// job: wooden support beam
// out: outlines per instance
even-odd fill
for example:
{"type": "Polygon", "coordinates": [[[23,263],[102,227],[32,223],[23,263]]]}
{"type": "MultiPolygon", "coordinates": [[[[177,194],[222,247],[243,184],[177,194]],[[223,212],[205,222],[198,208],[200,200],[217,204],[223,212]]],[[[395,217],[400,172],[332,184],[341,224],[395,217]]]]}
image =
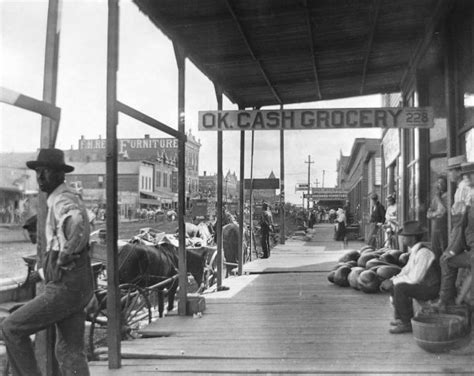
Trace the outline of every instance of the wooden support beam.
{"type": "Polygon", "coordinates": [[[184,138],[185,143],[187,138],[185,134],[180,133],[180,132],[153,118],[117,100],[117,111],[121,112],[131,117],[152,127],[169,135],[178,139],[184,138]]]}
{"type": "MultiPolygon", "coordinates": [[[[284,131],[282,128],[280,131],[280,244],[285,244],[286,236],[285,211],[285,175],[284,152],[284,131]]],[[[283,105],[281,105],[279,110],[283,110],[283,105]]]]}
{"type": "Polygon", "coordinates": [[[320,87],[318,71],[315,48],[314,35],[314,29],[309,6],[307,0],[304,0],[305,14],[306,25],[309,41],[311,53],[313,73],[315,81],[315,88],[318,100],[321,100],[322,98],[320,87]]]}
{"type": "Polygon", "coordinates": [[[273,95],[279,104],[283,104],[283,102],[273,85],[266,72],[262,64],[255,54],[241,22],[236,14],[234,9],[230,3],[229,0],[225,0],[225,4],[226,4],[229,11],[247,48],[251,56],[253,61],[257,64],[258,68],[271,91],[273,95]]]}
{"type": "MultiPolygon", "coordinates": [[[[253,177],[254,155],[254,148],[255,132],[252,128],[251,135],[251,147],[250,170],[250,175],[251,185],[249,191],[249,203],[250,225],[250,239],[251,247],[250,252],[252,252],[252,249],[257,249],[255,244],[254,243],[254,239],[253,232],[254,234],[253,219],[253,177]]],[[[243,184],[243,182],[240,183],[243,184]]],[[[258,259],[258,254],[257,257],[258,259]]]]}
{"type": "Polygon", "coordinates": [[[40,114],[56,122],[59,122],[61,113],[61,109],[57,107],[53,104],[30,97],[6,88],[0,86],[0,102],[8,104],[40,114]]]}
{"type": "MultiPolygon", "coordinates": [[[[240,227],[239,236],[239,242],[238,265],[238,275],[242,275],[243,271],[243,250],[245,226],[244,216],[245,202],[245,190],[244,186],[245,172],[245,131],[240,131],[240,172],[239,176],[240,180],[239,191],[239,229],[240,227]]],[[[239,110],[243,110],[243,107],[239,106],[239,110]]]]}
{"type": "Polygon", "coordinates": [[[107,246],[107,312],[108,316],[107,325],[108,363],[109,369],[116,369],[121,367],[121,320],[120,316],[121,310],[118,271],[118,254],[117,243],[118,239],[117,196],[118,185],[117,180],[117,126],[118,118],[116,98],[117,94],[118,51],[119,41],[119,0],[108,0],[107,60],[107,78],[106,103],[107,107],[106,120],[106,220],[107,246]]]}
{"type": "Polygon", "coordinates": [[[362,96],[364,93],[365,85],[369,60],[371,52],[377,24],[380,7],[380,0],[374,0],[373,9],[373,17],[369,33],[369,37],[367,47],[366,53],[364,59],[362,74],[362,78],[361,82],[360,93],[362,96]]]}
{"type": "MultiPolygon", "coordinates": [[[[186,174],[185,167],[185,141],[184,137],[180,136],[178,143],[178,209],[179,265],[179,290],[178,313],[182,316],[186,315],[187,295],[186,240],[185,225],[186,200],[185,193],[186,174]]],[[[185,62],[186,56],[184,50],[177,43],[173,43],[178,69],[178,130],[180,134],[185,136],[185,62]]]]}
{"type": "MultiPolygon", "coordinates": [[[[43,115],[41,121],[40,148],[51,148],[55,146],[57,132],[60,116],[60,110],[55,106],[56,100],[58,67],[60,24],[61,0],[49,0],[47,22],[45,48],[44,74],[43,83],[43,101],[37,101],[25,96],[17,96],[12,104],[19,107],[37,112],[43,115]]],[[[36,334],[35,339],[35,350],[39,368],[42,374],[48,376],[59,375],[59,369],[54,351],[55,343],[55,330],[53,326],[36,334]]],[[[46,249],[46,236],[45,231],[47,214],[48,210],[46,201],[48,196],[42,191],[39,195],[37,231],[38,229],[37,250],[37,260],[38,264],[42,265],[46,249]]],[[[44,290],[44,284],[39,284],[37,292],[40,293],[44,290]]],[[[3,94],[13,94],[8,91],[3,94]]]]}
{"type": "MultiPolygon", "coordinates": [[[[222,289],[223,259],[222,250],[222,226],[223,202],[222,198],[223,190],[223,132],[217,132],[217,222],[216,226],[217,232],[217,256],[216,260],[217,264],[217,288],[218,290],[222,289]]],[[[217,106],[219,111],[223,109],[223,94],[222,89],[218,84],[214,84],[217,102],[217,106]]]]}
{"type": "Polygon", "coordinates": [[[436,30],[444,21],[449,14],[455,4],[455,0],[439,0],[431,13],[431,18],[425,28],[425,32],[414,50],[414,52],[405,71],[400,82],[401,91],[407,92],[411,83],[412,83],[415,76],[415,72],[421,60],[425,55],[428,48],[432,40],[433,35],[436,30]]]}
{"type": "MultiPolygon", "coordinates": [[[[43,97],[43,101],[50,104],[55,105],[56,101],[57,91],[58,62],[59,58],[60,26],[61,0],[49,0],[47,27],[47,33],[44,72],[43,97]]],[[[45,145],[48,141],[50,148],[55,146],[59,123],[59,113],[57,118],[46,116],[42,116],[42,135],[49,134],[48,139],[40,142],[45,145]]]]}

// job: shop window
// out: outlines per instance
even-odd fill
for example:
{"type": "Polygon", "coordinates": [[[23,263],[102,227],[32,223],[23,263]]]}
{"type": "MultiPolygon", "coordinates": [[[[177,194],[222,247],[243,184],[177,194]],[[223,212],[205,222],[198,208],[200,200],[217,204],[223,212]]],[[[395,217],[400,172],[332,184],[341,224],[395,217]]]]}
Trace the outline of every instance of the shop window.
{"type": "Polygon", "coordinates": [[[164,173],[163,174],[163,187],[165,187],[165,189],[168,185],[168,174],[164,173]]]}
{"type": "Polygon", "coordinates": [[[156,186],[159,187],[161,186],[161,172],[156,172],[156,186]]]}
{"type": "Polygon", "coordinates": [[[99,188],[103,188],[104,178],[104,176],[99,175],[98,178],[98,186],[99,188]]]}
{"type": "Polygon", "coordinates": [[[382,171],[382,162],[380,157],[377,157],[374,159],[375,163],[375,180],[374,182],[376,186],[380,186],[382,181],[381,175],[382,171]]]}

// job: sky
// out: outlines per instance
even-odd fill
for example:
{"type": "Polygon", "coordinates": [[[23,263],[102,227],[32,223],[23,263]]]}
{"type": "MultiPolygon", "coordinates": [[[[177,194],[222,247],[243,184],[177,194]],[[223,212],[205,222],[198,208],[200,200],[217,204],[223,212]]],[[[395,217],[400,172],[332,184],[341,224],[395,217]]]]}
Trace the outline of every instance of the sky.
{"type": "MultiPolygon", "coordinates": [[[[106,78],[107,0],[62,0],[60,50],[58,77],[57,106],[61,108],[62,114],[56,146],[62,149],[77,148],[80,136],[91,139],[106,135],[106,78]]],[[[118,100],[172,127],[177,129],[178,73],[172,44],[130,0],[120,0],[118,100]]],[[[48,0],[0,0],[0,86],[41,100],[42,94],[47,8],[48,0]]],[[[341,153],[349,155],[355,137],[380,138],[380,129],[346,129],[337,130],[289,131],[285,133],[285,179],[287,200],[300,204],[302,193],[294,190],[295,184],[308,182],[307,160],[309,155],[315,163],[311,165],[310,180],[314,187],[317,178],[320,187],[324,171],[325,188],[336,184],[336,162],[341,153]]],[[[217,104],[213,84],[187,60],[186,67],[186,130],[192,132],[201,142],[199,173],[214,174],[217,170],[217,134],[212,132],[197,132],[198,110],[216,110],[217,104]]],[[[36,114],[0,103],[0,152],[35,151],[39,146],[41,118],[36,114]]],[[[272,170],[278,178],[280,173],[279,146],[279,131],[255,132],[253,176],[257,178],[267,177],[272,170]]],[[[368,96],[284,106],[286,108],[326,108],[381,107],[381,96],[368,96]]],[[[223,170],[239,173],[240,132],[226,132],[223,138],[223,170]]],[[[153,139],[168,136],[121,114],[117,131],[117,138],[139,138],[148,133],[153,139]]],[[[246,178],[250,177],[250,152],[251,136],[249,132],[246,136],[246,178]]],[[[223,109],[234,110],[238,108],[224,97],[223,109]]]]}

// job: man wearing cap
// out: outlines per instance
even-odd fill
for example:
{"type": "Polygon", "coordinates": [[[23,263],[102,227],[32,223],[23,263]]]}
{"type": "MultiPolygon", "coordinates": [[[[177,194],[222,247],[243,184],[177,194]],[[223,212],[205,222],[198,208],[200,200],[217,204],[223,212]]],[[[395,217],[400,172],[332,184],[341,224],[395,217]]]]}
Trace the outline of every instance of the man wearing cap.
{"type": "Polygon", "coordinates": [[[84,339],[85,317],[84,309],[93,296],[93,278],[88,251],[90,229],[86,209],[80,198],[65,185],[65,173],[73,171],[73,167],[65,164],[63,151],[56,149],[40,149],[37,160],[26,162],[29,168],[36,170],[37,180],[40,190],[46,193],[48,210],[46,221],[46,252],[42,266],[45,283],[43,292],[13,313],[3,322],[2,331],[13,374],[33,376],[40,374],[30,339],[31,335],[52,325],[56,326],[56,355],[62,375],[90,375],[84,350],[84,339]]]}
{"type": "Polygon", "coordinates": [[[422,237],[426,230],[416,221],[408,221],[404,223],[403,228],[400,233],[404,245],[408,247],[410,256],[408,262],[403,268],[399,274],[389,279],[382,282],[380,289],[391,293],[394,310],[395,321],[390,323],[393,327],[388,331],[392,334],[398,334],[412,331],[411,320],[414,314],[413,311],[412,299],[427,300],[432,300],[438,296],[440,281],[440,274],[439,267],[434,254],[431,250],[425,243],[421,242],[422,237]]]}
{"type": "MultiPolygon", "coordinates": [[[[462,191],[468,197],[462,197],[462,201],[463,205],[458,205],[463,209],[460,213],[453,214],[452,218],[453,222],[453,228],[448,246],[441,256],[440,261],[441,270],[442,274],[440,292],[440,299],[434,306],[444,310],[447,305],[455,303],[457,273],[459,268],[471,268],[471,263],[472,251],[474,248],[474,162],[463,162],[460,166],[460,174],[467,188],[462,191]]],[[[456,303],[461,303],[457,300],[456,303]]]]}
{"type": "Polygon", "coordinates": [[[375,248],[377,243],[376,238],[378,234],[379,227],[382,226],[385,221],[385,208],[380,202],[376,193],[371,195],[372,209],[370,217],[370,227],[368,236],[368,240],[367,244],[375,248]]]}

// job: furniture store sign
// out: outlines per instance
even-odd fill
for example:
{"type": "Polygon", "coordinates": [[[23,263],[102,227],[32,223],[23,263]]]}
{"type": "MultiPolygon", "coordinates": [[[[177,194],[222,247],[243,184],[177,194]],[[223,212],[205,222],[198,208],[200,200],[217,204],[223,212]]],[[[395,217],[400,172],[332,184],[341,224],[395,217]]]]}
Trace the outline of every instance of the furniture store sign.
{"type": "Polygon", "coordinates": [[[387,107],[383,108],[353,108],[331,109],[299,109],[277,110],[262,110],[204,111],[199,111],[199,130],[205,131],[278,130],[330,129],[347,128],[430,128],[434,126],[433,115],[433,109],[429,107],[404,108],[398,107],[387,107]]]}

